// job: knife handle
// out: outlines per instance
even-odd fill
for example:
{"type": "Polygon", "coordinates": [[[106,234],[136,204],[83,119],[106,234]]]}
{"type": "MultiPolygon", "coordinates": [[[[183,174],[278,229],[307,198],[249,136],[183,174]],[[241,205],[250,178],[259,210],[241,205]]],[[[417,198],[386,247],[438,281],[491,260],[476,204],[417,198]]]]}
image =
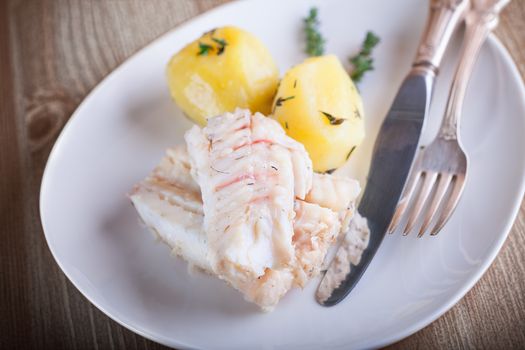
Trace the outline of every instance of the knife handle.
{"type": "Polygon", "coordinates": [[[463,18],[466,11],[469,5],[469,0],[431,0],[429,15],[424,33],[419,46],[416,57],[413,64],[414,69],[418,71],[422,70],[426,73],[437,74],[439,66],[449,42],[456,27],[463,18]]]}

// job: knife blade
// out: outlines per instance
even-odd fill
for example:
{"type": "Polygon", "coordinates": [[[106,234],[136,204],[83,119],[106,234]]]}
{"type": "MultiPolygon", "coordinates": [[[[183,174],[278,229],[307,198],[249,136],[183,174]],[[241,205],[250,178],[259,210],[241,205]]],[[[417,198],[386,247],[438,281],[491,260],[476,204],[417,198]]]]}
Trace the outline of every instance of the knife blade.
{"type": "MultiPolygon", "coordinates": [[[[360,264],[352,267],[342,283],[336,288],[326,300],[318,300],[322,305],[329,306],[335,305],[347,295],[363,274],[380,245],[395,211],[396,206],[401,194],[418,146],[420,136],[428,106],[433,76],[413,74],[405,79],[380,129],[374,148],[372,160],[366,187],[358,208],[358,212],[367,219],[370,232],[370,238],[368,247],[363,253],[360,264]]],[[[318,289],[324,288],[323,284],[328,282],[324,277],[318,289]]],[[[336,267],[332,264],[328,269],[327,274],[335,273],[329,269],[336,267]]]]}
{"type": "MultiPolygon", "coordinates": [[[[403,82],[381,127],[375,143],[366,187],[358,208],[359,214],[367,219],[370,236],[368,247],[364,251],[358,264],[350,266],[349,272],[345,276],[336,278],[341,281],[337,286],[333,286],[335,274],[341,273],[339,263],[331,263],[318,288],[316,299],[322,306],[333,306],[345,298],[359,281],[378,249],[386,233],[393,216],[414,160],[420,137],[429,108],[435,77],[447,45],[455,29],[462,18],[468,6],[468,0],[432,0],[430,6],[430,15],[412,70],[403,82]],[[327,293],[331,288],[331,293],[327,293]]],[[[340,252],[346,247],[339,247],[340,252]]]]}

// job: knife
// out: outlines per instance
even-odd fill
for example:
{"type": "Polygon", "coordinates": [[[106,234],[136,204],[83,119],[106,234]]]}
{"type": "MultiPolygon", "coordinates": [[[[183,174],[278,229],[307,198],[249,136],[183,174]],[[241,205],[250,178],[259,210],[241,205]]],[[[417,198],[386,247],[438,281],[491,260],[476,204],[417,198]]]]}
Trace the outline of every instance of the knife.
{"type": "Polygon", "coordinates": [[[375,144],[366,187],[357,211],[367,219],[370,232],[369,244],[357,265],[351,265],[349,271],[333,289],[334,274],[341,272],[340,266],[332,261],[318,288],[316,299],[322,306],[334,306],[347,296],[362,276],[378,249],[386,233],[400,197],[413,162],[426,116],[428,112],[435,78],[444,53],[455,29],[463,18],[469,4],[469,0],[431,0],[429,14],[424,34],[411,70],[403,82],[379,131],[375,144]],[[326,293],[327,288],[331,289],[331,293],[326,293]]]}

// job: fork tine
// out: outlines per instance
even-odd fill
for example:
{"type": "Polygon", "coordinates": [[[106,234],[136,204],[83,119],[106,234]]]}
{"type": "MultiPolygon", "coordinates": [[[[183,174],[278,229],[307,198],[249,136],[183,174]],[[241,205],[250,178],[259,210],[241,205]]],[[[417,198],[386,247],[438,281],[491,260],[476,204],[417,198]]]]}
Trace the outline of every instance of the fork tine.
{"type": "Polygon", "coordinates": [[[436,235],[443,227],[450,217],[457,205],[465,184],[465,174],[454,175],[453,189],[444,207],[440,217],[432,230],[431,235],[436,235]]]}
{"type": "Polygon", "coordinates": [[[433,172],[423,172],[423,183],[416,199],[416,201],[413,207],[406,225],[403,235],[407,235],[412,229],[415,224],[426,201],[435,183],[437,173],[433,172]]]}
{"type": "Polygon", "coordinates": [[[421,237],[427,229],[435,216],[439,207],[448,188],[453,176],[448,173],[440,173],[437,182],[437,187],[435,193],[432,198],[422,225],[419,232],[418,237],[421,237]]]}
{"type": "Polygon", "coordinates": [[[421,172],[416,172],[410,176],[404,191],[398,204],[395,212],[391,222],[387,231],[391,234],[395,231],[399,223],[405,212],[406,208],[407,208],[417,184],[421,176],[421,172]]]}

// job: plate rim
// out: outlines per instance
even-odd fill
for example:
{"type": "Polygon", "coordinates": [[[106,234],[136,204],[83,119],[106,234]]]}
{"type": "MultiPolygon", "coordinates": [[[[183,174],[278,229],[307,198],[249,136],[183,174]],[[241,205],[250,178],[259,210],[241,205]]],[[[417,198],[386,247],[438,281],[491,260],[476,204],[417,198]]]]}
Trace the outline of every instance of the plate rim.
{"type": "MultiPolygon", "coordinates": [[[[135,326],[123,319],[120,319],[85,293],[79,286],[78,282],[71,276],[67,269],[58,258],[56,253],[49,240],[43,212],[46,190],[50,171],[50,163],[54,163],[64,136],[79,112],[93,97],[103,85],[112,79],[119,71],[123,69],[136,57],[140,55],[146,50],[157,44],[176,31],[189,27],[194,23],[230,7],[234,7],[247,2],[239,0],[235,0],[219,5],[209,10],[187,19],[181,22],[143,46],[127,58],[96,84],[77,107],[63,127],[55,141],[47,159],[40,184],[39,203],[39,215],[46,243],[55,261],[69,281],[88,301],[113,321],[133,332],[145,338],[169,347],[194,348],[189,344],[148,331],[135,326]]],[[[435,321],[457,304],[478,282],[495,260],[507,238],[515,222],[521,206],[524,200],[525,190],[525,178],[523,178],[518,189],[521,199],[514,204],[510,218],[506,223],[499,238],[495,243],[488,256],[478,268],[476,273],[468,279],[466,284],[451,297],[448,301],[427,316],[422,318],[407,329],[385,338],[380,342],[372,343],[373,347],[383,347],[397,342],[421,330],[435,321]]],[[[525,83],[512,57],[507,49],[495,34],[491,33],[487,39],[490,44],[494,46],[501,55],[501,58],[511,71],[519,86],[518,95],[525,111],[525,83]]]]}

